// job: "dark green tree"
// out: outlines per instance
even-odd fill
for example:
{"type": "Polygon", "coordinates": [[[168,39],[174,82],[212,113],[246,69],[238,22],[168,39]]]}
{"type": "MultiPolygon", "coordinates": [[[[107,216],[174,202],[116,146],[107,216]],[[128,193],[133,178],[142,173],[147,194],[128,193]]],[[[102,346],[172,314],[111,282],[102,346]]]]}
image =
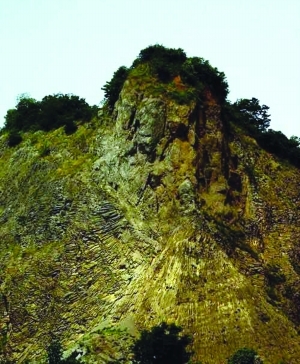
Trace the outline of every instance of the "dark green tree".
{"type": "Polygon", "coordinates": [[[41,113],[39,123],[39,127],[43,130],[47,131],[53,129],[66,125],[68,129],[73,122],[78,120],[87,121],[92,117],[92,111],[91,107],[87,104],[85,100],[74,95],[62,94],[56,94],[54,95],[49,95],[44,97],[41,102],[41,113]]]}
{"type": "Polygon", "coordinates": [[[180,47],[179,49],[167,48],[161,45],[157,44],[156,45],[152,45],[140,51],[139,55],[132,65],[133,68],[142,63],[149,63],[152,73],[159,78],[162,82],[167,82],[169,81],[180,73],[180,68],[187,58],[185,53],[180,47]]]}
{"type": "Polygon", "coordinates": [[[96,114],[97,110],[96,106],[90,107],[85,100],[74,95],[66,94],[47,95],[39,102],[25,95],[20,97],[15,109],[8,110],[5,119],[4,131],[6,130],[13,134],[21,132],[41,130],[48,131],[64,126],[67,134],[75,132],[77,128],[74,122],[77,121],[88,121],[96,114]]]}
{"type": "Polygon", "coordinates": [[[63,358],[63,352],[62,347],[59,341],[55,340],[54,339],[47,349],[47,355],[48,363],[51,364],[73,364],[80,363],[80,361],[75,358],[80,354],[76,351],[75,351],[68,357],[64,359],[63,358]]]}
{"type": "Polygon", "coordinates": [[[269,152],[273,153],[282,158],[289,160],[293,164],[298,167],[300,167],[300,150],[297,137],[287,138],[281,131],[275,131],[270,129],[266,132],[262,133],[257,136],[257,140],[260,146],[269,152]]]}
{"type": "Polygon", "coordinates": [[[182,79],[185,83],[195,87],[199,92],[200,96],[202,91],[206,88],[210,89],[214,96],[218,98],[221,103],[225,101],[229,91],[228,86],[224,72],[219,72],[217,68],[212,67],[208,61],[202,58],[198,57],[193,57],[187,59],[183,64],[181,68],[180,73],[182,79]]]}
{"type": "Polygon", "coordinates": [[[128,75],[129,71],[128,67],[122,66],[113,74],[113,75],[112,79],[105,84],[101,89],[104,90],[104,95],[107,102],[108,108],[112,111],[113,108],[115,103],[118,99],[120,93],[122,89],[124,83],[128,75]]]}
{"type": "Polygon", "coordinates": [[[39,117],[40,107],[39,102],[25,94],[18,99],[18,103],[15,109],[11,109],[7,111],[5,118],[5,129],[12,131],[29,130],[33,128],[37,121],[39,117]]]}
{"type": "Polygon", "coordinates": [[[259,105],[259,99],[253,98],[251,99],[239,99],[233,104],[233,108],[239,113],[238,118],[239,116],[240,121],[244,122],[251,129],[255,132],[265,132],[269,128],[271,119],[270,118],[270,114],[268,114],[269,107],[265,105],[259,105]]]}
{"type": "Polygon", "coordinates": [[[7,142],[9,147],[13,147],[21,143],[22,141],[22,136],[17,132],[13,130],[13,131],[10,132],[8,136],[8,142],[7,142]]]}
{"type": "Polygon", "coordinates": [[[236,351],[228,360],[228,364],[262,364],[262,362],[258,357],[256,351],[255,351],[252,349],[244,347],[236,351]]]}
{"type": "Polygon", "coordinates": [[[300,138],[296,136],[295,137],[294,135],[290,137],[289,142],[291,147],[295,148],[299,148],[300,144],[300,138]]]}
{"type": "Polygon", "coordinates": [[[187,350],[187,347],[192,341],[190,337],[186,335],[181,335],[182,329],[174,324],[168,324],[164,322],[156,327],[155,325],[151,330],[143,330],[140,337],[135,343],[133,347],[134,358],[136,363],[143,364],[183,364],[188,363],[192,353],[187,350]]]}
{"type": "Polygon", "coordinates": [[[59,341],[55,340],[53,340],[47,349],[47,353],[48,363],[51,364],[58,364],[63,363],[62,355],[63,353],[62,347],[59,341]]]}
{"type": "Polygon", "coordinates": [[[173,92],[174,96],[181,103],[188,102],[196,96],[199,100],[204,96],[203,91],[210,90],[216,99],[222,103],[225,101],[229,91],[225,75],[223,72],[219,72],[217,68],[212,67],[208,61],[198,57],[187,58],[186,53],[180,48],[177,49],[164,47],[163,45],[155,44],[141,50],[138,56],[129,69],[124,66],[120,67],[114,74],[111,80],[107,82],[101,89],[104,90],[106,103],[111,111],[118,98],[123,85],[131,70],[143,65],[147,65],[146,69],[151,75],[155,77],[161,82],[166,84],[173,81],[176,76],[180,76],[183,82],[188,86],[192,86],[196,90],[191,90],[179,92],[173,92]]]}
{"type": "Polygon", "coordinates": [[[18,130],[17,125],[17,121],[18,113],[16,109],[9,109],[6,114],[5,119],[5,128],[9,129],[10,130],[18,130]]]}

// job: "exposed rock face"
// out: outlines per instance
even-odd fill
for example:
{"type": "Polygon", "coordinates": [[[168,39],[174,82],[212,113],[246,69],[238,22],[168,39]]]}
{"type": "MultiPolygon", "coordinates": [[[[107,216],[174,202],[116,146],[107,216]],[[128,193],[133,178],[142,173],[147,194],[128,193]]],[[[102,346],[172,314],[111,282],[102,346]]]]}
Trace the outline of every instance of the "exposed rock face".
{"type": "MultiPolygon", "coordinates": [[[[141,90],[130,77],[125,83],[111,119],[104,112],[98,121],[80,126],[75,134],[66,137],[61,129],[47,134],[40,133],[28,134],[22,144],[13,150],[6,147],[6,135],[1,136],[0,146],[1,296],[2,355],[21,363],[26,358],[41,357],[53,334],[60,337],[65,346],[71,346],[85,334],[105,326],[116,325],[129,328],[130,333],[165,321],[176,322],[194,337],[195,359],[208,363],[223,362],[237,349],[243,346],[254,347],[267,363],[274,363],[282,359],[297,364],[300,352],[299,323],[299,190],[300,175],[298,170],[280,162],[259,148],[255,141],[228,128],[221,116],[221,107],[210,97],[200,106],[196,102],[180,105],[163,95],[155,95],[146,87],[141,90]],[[45,147],[50,148],[50,154],[43,155],[45,147]]],[[[98,357],[98,362],[106,362],[110,357],[98,357]]]]}

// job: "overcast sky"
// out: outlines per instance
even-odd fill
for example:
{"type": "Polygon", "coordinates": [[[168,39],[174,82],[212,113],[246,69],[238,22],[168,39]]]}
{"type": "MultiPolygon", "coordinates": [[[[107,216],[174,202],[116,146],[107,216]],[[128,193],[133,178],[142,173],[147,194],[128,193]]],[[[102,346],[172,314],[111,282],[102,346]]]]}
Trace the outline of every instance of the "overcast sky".
{"type": "Polygon", "coordinates": [[[167,47],[184,49],[188,56],[198,56],[209,60],[212,65],[225,73],[230,89],[229,100],[255,97],[270,107],[271,119],[271,129],[280,130],[288,136],[295,135],[300,136],[299,102],[300,98],[300,0],[211,0],[207,1],[195,0],[0,0],[0,124],[2,126],[7,109],[15,107],[17,95],[25,93],[40,101],[44,96],[55,93],[72,93],[84,98],[91,104],[98,104],[103,98],[102,86],[111,78],[114,71],[121,65],[130,66],[142,48],[155,44],[161,44],[167,47]]]}

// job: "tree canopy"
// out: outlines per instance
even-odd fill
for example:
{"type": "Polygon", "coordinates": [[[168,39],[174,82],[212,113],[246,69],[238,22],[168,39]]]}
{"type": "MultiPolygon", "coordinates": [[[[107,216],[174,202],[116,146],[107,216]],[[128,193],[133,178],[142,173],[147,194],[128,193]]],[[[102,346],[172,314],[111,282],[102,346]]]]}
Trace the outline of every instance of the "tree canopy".
{"type": "Polygon", "coordinates": [[[74,122],[80,120],[87,121],[92,117],[96,110],[96,106],[92,107],[87,104],[85,100],[77,96],[70,94],[56,94],[45,96],[40,102],[26,95],[21,96],[15,108],[8,110],[5,119],[4,129],[14,133],[22,131],[32,131],[41,130],[48,131],[65,125],[66,132],[71,132],[77,130],[74,122]]]}
{"type": "Polygon", "coordinates": [[[251,128],[259,132],[264,132],[269,128],[271,119],[270,118],[270,114],[268,114],[269,107],[265,105],[260,105],[259,100],[253,97],[250,99],[240,99],[236,101],[233,105],[233,107],[238,114],[239,112],[238,118],[239,116],[240,121],[246,124],[251,128]]]}
{"type": "Polygon", "coordinates": [[[228,101],[223,108],[226,121],[231,121],[240,126],[251,136],[255,138],[258,144],[265,150],[278,156],[278,157],[286,159],[291,163],[300,168],[300,139],[294,135],[290,138],[286,137],[281,131],[277,131],[270,129],[270,114],[268,113],[269,107],[265,105],[261,105],[258,99],[253,97],[250,99],[240,99],[231,105],[228,101]]]}
{"type": "Polygon", "coordinates": [[[228,363],[229,364],[262,364],[262,362],[258,357],[256,351],[252,349],[244,347],[238,350],[229,358],[228,363]]]}
{"type": "Polygon", "coordinates": [[[104,95],[108,105],[109,109],[112,110],[116,101],[117,101],[120,93],[122,89],[124,83],[128,75],[129,70],[126,66],[121,66],[114,74],[111,80],[106,82],[106,84],[100,89],[104,90],[104,95]]]}
{"type": "Polygon", "coordinates": [[[82,361],[76,359],[77,355],[78,357],[78,353],[79,352],[75,351],[68,357],[63,359],[63,350],[61,345],[59,341],[55,340],[50,343],[47,349],[47,362],[50,364],[74,364],[79,363],[82,361]]]}
{"type": "Polygon", "coordinates": [[[181,335],[182,328],[173,324],[168,324],[164,322],[159,325],[154,327],[150,330],[143,330],[140,337],[135,343],[133,347],[134,358],[136,363],[143,364],[184,364],[188,362],[192,354],[192,353],[187,350],[187,347],[192,341],[190,337],[186,335],[181,335]]]}
{"type": "Polygon", "coordinates": [[[156,77],[158,81],[165,85],[172,82],[176,76],[180,76],[183,82],[188,86],[194,87],[194,96],[200,100],[203,95],[203,91],[210,90],[214,96],[222,103],[225,101],[229,91],[225,75],[223,72],[219,72],[217,68],[212,67],[208,61],[198,57],[188,58],[182,49],[167,48],[161,45],[157,44],[141,50],[138,56],[135,60],[130,68],[123,66],[118,69],[114,74],[111,80],[107,82],[103,87],[105,94],[105,99],[110,110],[112,111],[114,105],[118,98],[124,83],[131,71],[137,68],[141,65],[147,65],[149,71],[152,76],[156,77]]]}
{"type": "Polygon", "coordinates": [[[148,47],[140,51],[139,55],[132,65],[133,68],[143,63],[149,63],[152,73],[158,77],[161,81],[165,82],[169,81],[176,76],[179,75],[181,67],[187,58],[185,53],[180,47],[179,49],[167,48],[161,45],[156,44],[148,47]]]}

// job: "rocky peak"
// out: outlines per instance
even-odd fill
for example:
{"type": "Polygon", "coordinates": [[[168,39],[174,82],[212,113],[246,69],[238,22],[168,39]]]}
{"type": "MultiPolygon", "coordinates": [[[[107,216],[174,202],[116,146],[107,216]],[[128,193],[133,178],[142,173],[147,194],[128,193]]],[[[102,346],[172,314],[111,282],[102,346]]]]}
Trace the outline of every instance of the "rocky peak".
{"type": "Polygon", "coordinates": [[[61,128],[50,132],[25,133],[23,142],[18,147],[8,148],[6,133],[0,136],[0,209],[1,273],[0,277],[1,341],[2,358],[22,363],[27,359],[41,361],[52,337],[58,337],[66,349],[73,350],[80,346],[86,362],[130,361],[130,335],[165,321],[178,323],[193,339],[194,359],[208,363],[223,362],[237,349],[245,346],[254,348],[267,363],[285,362],[297,364],[300,352],[299,327],[299,203],[299,170],[261,149],[255,140],[224,116],[224,78],[211,71],[211,66],[201,59],[188,59],[176,50],[177,61],[166,68],[164,62],[149,62],[149,54],[145,51],[129,71],[121,69],[122,83],[119,93],[110,93],[112,85],[120,85],[111,81],[105,90],[113,99],[100,110],[98,119],[80,124],[76,132],[67,136],[61,128]]]}

